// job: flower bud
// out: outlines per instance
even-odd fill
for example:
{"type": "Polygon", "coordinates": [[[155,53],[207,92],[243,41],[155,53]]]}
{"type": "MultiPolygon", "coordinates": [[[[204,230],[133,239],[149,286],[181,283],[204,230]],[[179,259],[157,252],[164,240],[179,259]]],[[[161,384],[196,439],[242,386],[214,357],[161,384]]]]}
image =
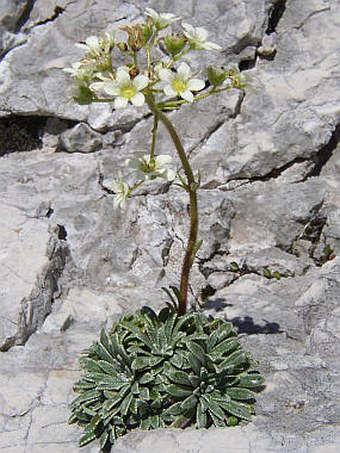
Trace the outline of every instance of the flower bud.
{"type": "Polygon", "coordinates": [[[185,37],[182,35],[177,36],[177,37],[173,35],[168,35],[164,37],[164,43],[166,47],[166,48],[171,55],[173,57],[174,57],[180,53],[183,49],[185,47],[186,43],[185,37]]]}
{"type": "Polygon", "coordinates": [[[220,85],[226,80],[227,76],[227,71],[226,71],[222,68],[213,66],[209,66],[206,71],[208,77],[209,83],[215,87],[216,87],[220,85]]]}
{"type": "Polygon", "coordinates": [[[152,27],[147,23],[146,23],[143,28],[142,33],[143,41],[143,45],[147,44],[152,35],[153,31],[152,27]]]}
{"type": "Polygon", "coordinates": [[[137,52],[143,47],[144,43],[143,32],[143,28],[141,24],[136,24],[134,25],[128,26],[128,25],[120,27],[120,28],[128,33],[128,44],[130,48],[133,52],[137,52]]]}
{"type": "Polygon", "coordinates": [[[118,49],[122,52],[126,52],[128,51],[128,47],[126,43],[124,42],[121,42],[117,43],[117,45],[118,49]]]}

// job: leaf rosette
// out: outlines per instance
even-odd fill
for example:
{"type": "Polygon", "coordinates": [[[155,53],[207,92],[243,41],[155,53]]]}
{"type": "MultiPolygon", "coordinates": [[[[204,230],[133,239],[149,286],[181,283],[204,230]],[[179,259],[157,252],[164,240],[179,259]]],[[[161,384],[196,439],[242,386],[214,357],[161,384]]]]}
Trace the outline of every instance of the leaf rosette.
{"type": "Polygon", "coordinates": [[[169,426],[176,427],[196,426],[200,428],[233,426],[241,421],[249,421],[254,412],[253,405],[256,393],[265,381],[254,368],[256,364],[249,354],[241,346],[231,323],[220,319],[209,318],[195,311],[179,317],[174,307],[168,306],[157,315],[152,309],[146,307],[115,322],[110,332],[102,331],[99,340],[82,353],[81,365],[85,373],[74,387],[79,396],[72,402],[70,423],[76,423],[85,429],[80,441],[82,447],[99,437],[101,448],[113,444],[118,437],[135,428],[150,429],[169,426]]]}

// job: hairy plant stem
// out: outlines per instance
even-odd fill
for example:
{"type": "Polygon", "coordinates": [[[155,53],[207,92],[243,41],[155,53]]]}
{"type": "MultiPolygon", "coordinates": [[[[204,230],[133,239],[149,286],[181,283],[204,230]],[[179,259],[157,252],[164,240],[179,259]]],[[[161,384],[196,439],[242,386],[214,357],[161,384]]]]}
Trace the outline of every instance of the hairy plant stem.
{"type": "Polygon", "coordinates": [[[189,205],[190,227],[189,237],[183,262],[182,267],[180,283],[180,297],[178,309],[178,314],[181,315],[185,314],[187,309],[187,299],[190,273],[197,248],[198,222],[198,215],[197,192],[198,185],[195,179],[188,159],[176,130],[171,122],[165,114],[159,110],[154,101],[153,94],[146,95],[146,100],[153,115],[163,123],[167,130],[174,144],[181,162],[186,178],[186,183],[185,188],[189,195],[189,205]]]}

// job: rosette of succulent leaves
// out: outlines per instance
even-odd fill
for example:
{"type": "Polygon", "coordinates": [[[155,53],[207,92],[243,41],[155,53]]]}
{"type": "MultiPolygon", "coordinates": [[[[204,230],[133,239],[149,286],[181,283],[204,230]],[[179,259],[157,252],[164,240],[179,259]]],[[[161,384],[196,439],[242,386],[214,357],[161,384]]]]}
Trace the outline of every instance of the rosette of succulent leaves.
{"type": "Polygon", "coordinates": [[[177,176],[169,167],[172,156],[156,154],[157,121],[162,121],[172,139],[184,172],[177,175],[179,183],[189,194],[190,234],[183,263],[179,288],[164,289],[171,300],[158,314],[146,307],[115,322],[109,332],[103,330],[98,341],[82,353],[81,364],[84,374],[73,388],[80,395],[72,402],[70,423],[75,423],[85,429],[80,441],[81,447],[99,438],[102,450],[108,450],[118,437],[136,428],[147,430],[160,427],[182,427],[193,426],[200,428],[233,426],[250,420],[253,413],[256,391],[260,390],[264,381],[256,368],[257,364],[241,346],[231,323],[222,319],[214,319],[198,312],[186,312],[190,270],[200,243],[197,239],[198,223],[197,191],[200,181],[194,175],[178,134],[164,111],[179,108],[182,104],[191,103],[231,88],[243,88],[241,77],[237,70],[214,67],[208,67],[200,74],[195,74],[185,61],[180,61],[188,51],[218,51],[222,48],[208,40],[208,34],[205,29],[182,23],[175,32],[169,32],[170,26],[179,25],[180,18],[170,13],[159,14],[150,8],[146,8],[144,22],[121,27],[126,37],[125,41],[115,39],[118,34],[106,32],[100,37],[91,36],[79,46],[85,51],[84,57],[67,70],[74,79],[73,97],[78,103],[111,102],[116,110],[131,104],[139,108],[146,102],[154,118],[150,151],[128,160],[127,164],[135,170],[136,180],[130,184],[119,178],[113,182],[114,207],[124,209],[128,198],[133,190],[145,181],[161,177],[171,182],[177,176]],[[117,53],[126,57],[125,65],[116,67],[114,63],[117,53]],[[161,59],[155,59],[155,55],[164,55],[161,59]],[[154,52],[157,47],[162,51],[154,52]]]}

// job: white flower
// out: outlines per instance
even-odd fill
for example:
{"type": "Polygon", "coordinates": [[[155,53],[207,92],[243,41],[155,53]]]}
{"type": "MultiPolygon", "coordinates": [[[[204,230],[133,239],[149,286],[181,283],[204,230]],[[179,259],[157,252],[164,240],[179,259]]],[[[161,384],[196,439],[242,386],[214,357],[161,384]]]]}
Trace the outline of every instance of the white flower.
{"type": "Polygon", "coordinates": [[[144,94],[139,91],[143,90],[149,83],[149,80],[147,76],[143,75],[137,75],[135,78],[131,79],[128,68],[120,67],[117,71],[115,80],[111,82],[107,82],[104,87],[104,89],[107,94],[117,96],[114,102],[115,109],[126,107],[129,101],[136,106],[141,106],[144,104],[145,98],[144,94]]]}
{"type": "Polygon", "coordinates": [[[103,54],[110,52],[114,45],[113,34],[106,31],[102,37],[91,36],[86,39],[85,44],[77,43],[76,46],[81,49],[85,51],[89,56],[93,58],[101,56],[103,54]]]}
{"type": "Polygon", "coordinates": [[[92,78],[93,74],[93,70],[88,66],[85,65],[80,62],[73,63],[71,68],[64,68],[63,71],[69,74],[76,79],[84,81],[88,81],[92,78]]]}
{"type": "Polygon", "coordinates": [[[123,182],[122,179],[112,180],[112,188],[115,193],[113,204],[114,209],[120,208],[120,209],[124,210],[126,207],[126,199],[128,198],[130,191],[129,185],[123,182]]]}
{"type": "Polygon", "coordinates": [[[143,155],[143,156],[130,159],[126,161],[127,165],[137,170],[137,176],[141,179],[151,180],[155,179],[159,177],[163,178],[169,181],[173,181],[175,178],[175,173],[173,170],[164,168],[164,166],[168,164],[172,161],[172,157],[169,155],[159,155],[151,159],[150,155],[143,155]]]}
{"type": "Polygon", "coordinates": [[[220,46],[214,43],[207,41],[208,33],[204,28],[200,27],[195,28],[191,25],[186,23],[182,23],[182,27],[185,29],[184,34],[188,39],[190,44],[194,49],[201,50],[203,49],[208,50],[223,50],[220,46]]]}
{"type": "Polygon", "coordinates": [[[172,23],[182,18],[178,17],[171,13],[162,13],[160,14],[151,8],[146,8],[145,11],[145,15],[150,17],[156,28],[160,29],[165,28],[172,23]]]}
{"type": "Polygon", "coordinates": [[[168,69],[159,69],[159,76],[160,80],[167,83],[163,89],[165,94],[172,97],[179,96],[185,100],[189,102],[193,102],[194,98],[192,91],[198,91],[204,88],[205,84],[201,79],[191,78],[191,71],[189,66],[183,61],[179,66],[176,73],[175,73],[168,69]]]}

